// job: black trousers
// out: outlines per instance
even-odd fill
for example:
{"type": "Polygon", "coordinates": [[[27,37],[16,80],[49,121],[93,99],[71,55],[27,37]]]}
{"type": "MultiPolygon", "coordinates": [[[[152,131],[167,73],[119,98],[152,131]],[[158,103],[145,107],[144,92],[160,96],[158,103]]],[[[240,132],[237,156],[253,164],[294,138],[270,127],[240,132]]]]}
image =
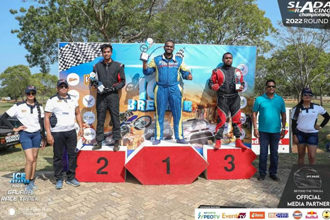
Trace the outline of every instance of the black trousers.
{"type": "Polygon", "coordinates": [[[76,130],[74,129],[70,131],[60,132],[52,132],[52,135],[54,139],[53,151],[54,153],[53,163],[56,181],[59,180],[63,180],[64,178],[63,161],[62,162],[64,148],[66,148],[68,154],[69,166],[68,171],[66,172],[68,181],[69,180],[71,180],[75,178],[75,172],[77,165],[77,154],[75,150],[77,145],[77,137],[76,130]]]}
{"type": "Polygon", "coordinates": [[[106,117],[106,113],[108,109],[110,114],[113,127],[112,134],[113,141],[114,140],[120,140],[121,138],[120,128],[119,111],[119,97],[118,92],[110,92],[112,93],[104,94],[97,94],[96,108],[97,110],[97,121],[96,138],[97,142],[102,142],[104,139],[104,125],[106,117]]]}

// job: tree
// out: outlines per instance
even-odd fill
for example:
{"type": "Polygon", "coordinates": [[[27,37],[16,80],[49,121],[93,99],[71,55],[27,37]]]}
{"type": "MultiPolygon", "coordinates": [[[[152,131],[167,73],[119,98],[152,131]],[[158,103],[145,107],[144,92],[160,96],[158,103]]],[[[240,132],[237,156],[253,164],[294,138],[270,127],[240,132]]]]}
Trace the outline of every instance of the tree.
{"type": "Polygon", "coordinates": [[[56,85],[58,78],[57,76],[48,74],[38,73],[32,75],[31,84],[35,86],[36,86],[38,93],[38,100],[40,103],[44,103],[45,102],[45,98],[49,98],[50,97],[56,93],[56,85]]]}
{"type": "Polygon", "coordinates": [[[24,97],[24,93],[25,89],[30,83],[31,77],[31,73],[29,67],[24,65],[15,65],[17,66],[8,67],[4,72],[0,74],[1,85],[6,92],[6,93],[12,97],[14,97],[15,101],[17,101],[18,97],[22,98],[23,101],[24,97]]]}
{"type": "Polygon", "coordinates": [[[214,0],[170,0],[163,11],[155,16],[159,19],[155,19],[148,24],[154,27],[149,29],[157,30],[151,35],[156,39],[163,43],[166,39],[172,39],[177,42],[181,43],[204,44],[239,45],[250,45],[257,46],[262,51],[269,51],[269,43],[264,38],[275,31],[269,19],[264,16],[265,12],[259,9],[254,0],[228,0],[224,1],[214,0]]]}
{"type": "Polygon", "coordinates": [[[162,0],[51,0],[47,1],[43,0],[38,0],[36,6],[31,6],[27,9],[21,7],[19,11],[15,10],[9,10],[14,15],[18,15],[15,17],[19,22],[20,30],[12,30],[12,33],[17,33],[17,36],[20,40],[20,44],[23,44],[29,53],[26,57],[31,67],[37,66],[41,66],[41,72],[49,72],[49,65],[53,63],[57,60],[57,54],[58,42],[62,41],[67,42],[112,42],[132,42],[140,38],[144,32],[154,13],[162,0]]]}
{"type": "Polygon", "coordinates": [[[210,44],[245,45],[257,45],[262,51],[266,51],[271,47],[265,39],[274,29],[269,19],[264,17],[265,13],[258,8],[254,0],[228,0],[224,1],[214,0],[48,0],[38,0],[38,5],[29,7],[28,9],[22,8],[18,11],[11,10],[19,22],[20,30],[12,30],[17,36],[28,51],[27,59],[31,67],[40,65],[42,72],[49,72],[49,65],[57,61],[58,42],[132,42],[143,41],[148,37],[153,37],[155,42],[163,42],[168,39],[172,39],[179,43],[210,44]]]}

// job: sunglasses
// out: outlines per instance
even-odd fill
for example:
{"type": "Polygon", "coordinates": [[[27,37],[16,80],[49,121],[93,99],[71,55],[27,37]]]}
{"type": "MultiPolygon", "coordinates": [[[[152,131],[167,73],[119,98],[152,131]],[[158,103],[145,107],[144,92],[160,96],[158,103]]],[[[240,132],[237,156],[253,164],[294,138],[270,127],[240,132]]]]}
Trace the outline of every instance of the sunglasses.
{"type": "Polygon", "coordinates": [[[67,90],[68,86],[64,85],[62,86],[57,87],[59,88],[63,89],[61,88],[66,88],[67,90]]]}
{"type": "Polygon", "coordinates": [[[267,88],[276,88],[275,84],[274,86],[267,86],[267,88]]]}
{"type": "Polygon", "coordinates": [[[303,94],[303,96],[307,96],[312,97],[314,95],[307,93],[305,94],[303,94]]]}
{"type": "Polygon", "coordinates": [[[29,92],[31,93],[26,93],[26,95],[31,95],[35,96],[37,94],[33,92],[29,92]]]}

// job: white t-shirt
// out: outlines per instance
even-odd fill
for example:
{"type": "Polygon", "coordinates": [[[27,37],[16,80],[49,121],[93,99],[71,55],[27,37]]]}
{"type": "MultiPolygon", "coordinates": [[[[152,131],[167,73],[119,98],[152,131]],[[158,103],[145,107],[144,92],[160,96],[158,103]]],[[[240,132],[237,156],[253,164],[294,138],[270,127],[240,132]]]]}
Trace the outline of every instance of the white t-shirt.
{"type": "MultiPolygon", "coordinates": [[[[300,109],[300,111],[297,122],[297,129],[300,131],[307,133],[316,133],[319,131],[315,129],[314,126],[319,114],[323,115],[324,113],[325,115],[326,111],[323,107],[313,103],[311,103],[310,108],[305,109],[305,108],[300,109]]],[[[291,119],[294,119],[294,115],[296,110],[296,108],[293,108],[292,112],[291,119]]]]}
{"type": "MultiPolygon", "coordinates": [[[[26,131],[32,133],[40,130],[40,124],[38,114],[38,110],[36,105],[33,106],[29,105],[25,102],[20,102],[15,104],[8,110],[5,112],[11,117],[12,117],[16,116],[19,121],[25,126],[28,128],[23,131],[26,131]]],[[[41,105],[40,108],[40,117],[43,118],[44,116],[44,111],[41,105]]]]}
{"type": "Polygon", "coordinates": [[[45,107],[45,112],[53,113],[50,119],[51,128],[51,132],[61,132],[70,131],[74,129],[75,129],[75,124],[76,120],[75,111],[76,107],[78,107],[78,103],[76,99],[71,98],[71,97],[68,93],[68,98],[64,99],[57,95],[53,96],[50,98],[48,100],[45,107]]]}

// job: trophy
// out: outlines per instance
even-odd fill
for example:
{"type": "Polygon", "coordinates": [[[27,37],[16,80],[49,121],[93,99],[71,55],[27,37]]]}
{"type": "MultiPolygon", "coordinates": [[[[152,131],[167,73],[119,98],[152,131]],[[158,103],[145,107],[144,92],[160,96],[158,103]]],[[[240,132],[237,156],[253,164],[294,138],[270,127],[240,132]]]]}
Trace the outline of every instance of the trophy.
{"type": "Polygon", "coordinates": [[[140,56],[140,60],[145,61],[147,61],[149,57],[149,56],[146,52],[151,48],[153,44],[153,40],[152,38],[148,38],[146,42],[140,46],[140,51],[142,52],[140,56]]]}
{"type": "Polygon", "coordinates": [[[89,74],[90,78],[91,86],[92,86],[96,87],[99,92],[99,93],[103,93],[105,88],[102,82],[98,80],[97,74],[94,72],[92,72],[89,74]]]}
{"type": "Polygon", "coordinates": [[[235,88],[236,90],[240,90],[240,88],[242,84],[241,84],[240,80],[242,76],[242,75],[240,71],[241,70],[235,69],[235,88]]]}

